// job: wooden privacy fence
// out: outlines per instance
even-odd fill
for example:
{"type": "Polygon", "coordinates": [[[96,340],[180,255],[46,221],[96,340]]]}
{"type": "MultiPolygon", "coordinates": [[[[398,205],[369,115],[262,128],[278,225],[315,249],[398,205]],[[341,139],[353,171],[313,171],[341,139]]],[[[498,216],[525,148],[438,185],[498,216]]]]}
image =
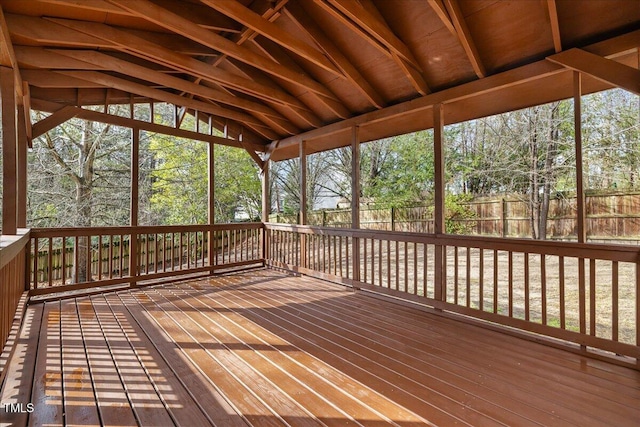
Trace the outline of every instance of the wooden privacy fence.
{"type": "Polygon", "coordinates": [[[359,288],[426,305],[445,312],[455,313],[559,340],[573,349],[620,362],[640,369],[640,293],[639,248],[634,246],[607,246],[603,245],[473,237],[330,228],[276,224],[266,224],[267,262],[271,265],[339,282],[359,288]]]}
{"type": "MultiPolygon", "coordinates": [[[[589,240],[605,242],[620,241],[635,244],[640,243],[640,193],[601,194],[587,194],[585,200],[587,236],[589,240]]],[[[502,198],[498,199],[480,199],[459,204],[468,211],[464,217],[454,217],[447,220],[458,229],[465,230],[464,234],[485,236],[527,238],[531,236],[531,221],[528,203],[522,199],[502,198]]],[[[432,206],[411,206],[407,207],[375,208],[361,208],[360,213],[360,227],[366,229],[428,233],[434,233],[432,206]]],[[[551,239],[564,240],[576,239],[577,231],[576,199],[572,197],[557,197],[551,200],[547,225],[547,237],[551,239]]],[[[337,209],[310,212],[307,216],[308,225],[347,228],[351,227],[351,209],[337,209]]],[[[298,223],[298,215],[273,214],[269,217],[271,222],[294,224],[298,223]]]]}
{"type": "Polygon", "coordinates": [[[174,226],[123,227],[48,229],[34,229],[31,233],[31,248],[29,260],[29,284],[31,296],[64,290],[81,289],[136,282],[183,274],[205,272],[263,262],[262,223],[233,224],[174,226]]]}

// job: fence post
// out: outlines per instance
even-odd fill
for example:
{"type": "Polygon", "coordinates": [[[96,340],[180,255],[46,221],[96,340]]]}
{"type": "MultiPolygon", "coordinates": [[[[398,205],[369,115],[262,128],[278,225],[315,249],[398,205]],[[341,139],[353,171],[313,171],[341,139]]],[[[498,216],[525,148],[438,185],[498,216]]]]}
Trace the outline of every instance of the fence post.
{"type": "Polygon", "coordinates": [[[395,214],[396,212],[395,207],[392,206],[391,209],[391,231],[395,231],[395,214]]]}
{"type": "Polygon", "coordinates": [[[506,237],[508,234],[508,226],[506,216],[506,212],[507,208],[506,201],[503,197],[501,203],[501,237],[506,237]]]}

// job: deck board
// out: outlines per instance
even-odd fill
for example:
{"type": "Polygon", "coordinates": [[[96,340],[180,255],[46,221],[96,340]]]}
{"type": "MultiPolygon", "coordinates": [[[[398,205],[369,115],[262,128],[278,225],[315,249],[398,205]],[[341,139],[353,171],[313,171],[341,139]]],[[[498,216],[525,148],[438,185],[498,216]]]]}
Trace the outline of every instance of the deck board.
{"type": "Polygon", "coordinates": [[[247,272],[45,303],[30,305],[0,398],[3,403],[34,403],[35,413],[2,414],[1,425],[103,425],[334,426],[501,425],[590,426],[640,424],[640,372],[596,360],[396,304],[315,279],[290,276],[272,270],[260,269],[247,272]]]}

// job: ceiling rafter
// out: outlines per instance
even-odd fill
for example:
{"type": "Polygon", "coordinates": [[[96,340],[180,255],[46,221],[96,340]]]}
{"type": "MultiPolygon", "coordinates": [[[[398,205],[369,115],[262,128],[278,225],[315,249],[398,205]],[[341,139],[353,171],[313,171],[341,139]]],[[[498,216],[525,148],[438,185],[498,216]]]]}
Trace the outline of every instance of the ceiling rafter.
{"type": "Polygon", "coordinates": [[[402,40],[395,35],[375,6],[371,1],[365,0],[361,2],[338,0],[328,0],[329,4],[319,0],[315,0],[318,4],[335,17],[353,29],[370,43],[392,59],[404,73],[418,93],[425,95],[431,92],[424,78],[422,70],[413,54],[402,40]]]}
{"type": "Polygon", "coordinates": [[[640,70],[594,54],[578,48],[574,48],[551,56],[546,59],[561,65],[567,68],[585,73],[602,81],[624,89],[637,95],[640,95],[640,70]]]}
{"type": "Polygon", "coordinates": [[[365,97],[371,104],[377,108],[384,108],[385,102],[382,98],[365,78],[361,74],[352,63],[324,32],[322,28],[309,16],[308,11],[303,8],[303,3],[299,1],[294,2],[290,2],[285,9],[287,16],[296,23],[299,29],[304,32],[323,48],[328,57],[338,66],[347,78],[365,97]]]}
{"type": "MultiPolygon", "coordinates": [[[[88,120],[125,127],[136,128],[146,131],[202,141],[235,147],[242,148],[238,140],[200,133],[192,131],[130,118],[105,113],[73,106],[43,100],[35,98],[33,102],[35,109],[46,112],[55,112],[67,107],[75,113],[75,117],[88,120]]],[[[246,140],[247,135],[245,133],[243,143],[252,150],[262,152],[266,149],[266,145],[258,144],[246,140]]]]}
{"type": "Polygon", "coordinates": [[[222,2],[214,0],[200,0],[205,4],[229,17],[296,54],[339,77],[343,78],[345,77],[325,55],[318,49],[305,43],[280,27],[244,6],[238,2],[222,2]]]}
{"type": "MultiPolygon", "coordinates": [[[[458,38],[470,61],[476,75],[480,78],[486,77],[487,73],[473,39],[471,35],[457,0],[442,0],[449,16],[451,20],[451,23],[455,29],[455,34],[458,38]]],[[[430,0],[430,4],[436,8],[439,8],[438,4],[440,0],[430,0]]],[[[442,18],[442,13],[437,14],[442,18]]]]}
{"type": "Polygon", "coordinates": [[[222,108],[205,102],[187,98],[157,89],[150,88],[147,86],[99,72],[93,71],[55,71],[58,73],[93,82],[112,88],[150,98],[158,101],[171,103],[176,105],[183,106],[218,116],[240,121],[248,126],[253,124],[252,129],[268,139],[273,139],[277,137],[275,133],[264,128],[264,124],[248,114],[235,112],[229,109],[222,108]]]}
{"type": "Polygon", "coordinates": [[[22,97],[23,95],[23,82],[17,62],[13,45],[8,29],[2,7],[0,5],[0,65],[13,69],[17,96],[22,97]]]}
{"type": "Polygon", "coordinates": [[[556,0],[547,0],[547,8],[552,34],[555,52],[558,53],[562,51],[562,44],[557,9],[556,0]]]}
{"type": "MultiPolygon", "coordinates": [[[[186,17],[192,20],[198,26],[212,30],[230,32],[235,32],[239,31],[234,27],[234,22],[222,14],[215,14],[216,16],[212,18],[211,14],[205,14],[201,12],[204,6],[193,3],[185,2],[181,2],[180,7],[181,13],[186,17]]],[[[127,16],[134,16],[136,15],[104,0],[38,0],[39,2],[59,5],[70,6],[80,9],[89,10],[127,16]]],[[[162,0],[154,0],[157,2],[162,0]]],[[[166,0],[162,3],[166,4],[166,0]]]]}
{"type": "MultiPolygon", "coordinates": [[[[301,73],[305,72],[300,65],[294,62],[280,46],[268,39],[262,39],[259,41],[253,38],[252,43],[259,48],[262,52],[288,68],[295,72],[301,73]]],[[[322,104],[334,114],[341,118],[348,118],[353,114],[341,103],[309,91],[309,95],[316,101],[322,104]]]]}
{"type": "Polygon", "coordinates": [[[266,105],[237,97],[224,92],[156,71],[101,53],[93,51],[67,50],[56,50],[55,52],[65,56],[85,62],[140,79],[145,80],[167,87],[196,95],[236,107],[258,115],[271,117],[270,124],[278,123],[278,129],[294,135],[299,129],[291,126],[287,119],[266,105]]]}
{"type": "MultiPolygon", "coordinates": [[[[164,65],[181,70],[185,72],[245,93],[258,98],[290,106],[297,109],[308,110],[298,99],[283,91],[276,88],[267,86],[255,81],[218,68],[212,67],[203,62],[186,55],[177,53],[156,44],[104,24],[99,24],[73,20],[55,19],[50,18],[50,20],[75,30],[81,33],[91,33],[108,43],[113,48],[131,53],[142,58],[164,65]]],[[[31,23],[36,26],[38,21],[31,23]]]]}
{"type": "Polygon", "coordinates": [[[147,0],[109,0],[110,2],[134,13],[138,16],[211,48],[226,54],[272,75],[294,83],[300,87],[330,98],[335,99],[334,95],[321,84],[308,76],[294,73],[285,67],[265,57],[236,44],[228,39],[203,28],[193,26],[192,22],[147,0]]]}

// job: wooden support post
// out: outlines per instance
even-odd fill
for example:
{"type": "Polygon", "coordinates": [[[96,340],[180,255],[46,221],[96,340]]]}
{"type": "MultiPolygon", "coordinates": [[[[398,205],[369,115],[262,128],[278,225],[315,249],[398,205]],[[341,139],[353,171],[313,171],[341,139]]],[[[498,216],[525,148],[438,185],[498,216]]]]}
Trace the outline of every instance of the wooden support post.
{"type": "Polygon", "coordinates": [[[17,228],[26,228],[27,224],[27,162],[28,142],[26,117],[24,112],[25,106],[21,104],[18,109],[18,127],[17,132],[18,136],[17,147],[17,228]]]}
{"type": "MultiPolygon", "coordinates": [[[[577,229],[577,239],[580,244],[586,242],[585,213],[585,206],[583,180],[583,164],[582,147],[581,118],[582,77],[580,72],[574,71],[573,77],[574,117],[574,122],[576,169],[577,229]]],[[[586,283],[585,258],[578,258],[579,316],[579,331],[582,335],[586,333],[586,283]]],[[[581,345],[581,350],[586,351],[586,346],[581,345]]],[[[594,298],[594,294],[589,297],[594,298]]],[[[594,316],[594,313],[589,314],[594,316]]]]}
{"type": "MultiPolygon", "coordinates": [[[[435,104],[433,108],[434,138],[434,169],[435,175],[434,179],[435,183],[434,188],[435,195],[434,218],[434,231],[437,236],[445,233],[444,200],[444,164],[443,145],[444,125],[442,104],[435,104]]],[[[447,249],[441,245],[435,245],[434,269],[435,289],[434,298],[438,300],[444,300],[445,296],[444,289],[445,272],[444,259],[444,251],[447,249]]]]}
{"type": "Polygon", "coordinates": [[[2,136],[3,181],[2,216],[2,234],[9,235],[17,235],[17,137],[16,114],[16,100],[14,70],[8,67],[0,66],[0,84],[2,136]]]}
{"type": "MultiPolygon", "coordinates": [[[[210,227],[215,223],[215,143],[209,143],[208,150],[208,220],[210,227]]],[[[208,262],[209,266],[215,265],[217,255],[216,250],[217,245],[215,232],[213,231],[213,227],[211,227],[208,237],[208,262]]],[[[213,270],[210,270],[210,274],[213,274],[213,270]]]]}
{"type": "MultiPolygon", "coordinates": [[[[351,175],[352,180],[351,184],[352,190],[351,205],[352,229],[360,229],[360,160],[359,127],[355,125],[352,129],[351,149],[352,153],[352,171],[351,175]]],[[[360,281],[360,249],[359,238],[353,236],[352,240],[353,272],[354,287],[358,286],[354,283],[360,281]]]]}
{"type": "MultiPolygon", "coordinates": [[[[140,129],[133,127],[132,132],[131,159],[131,177],[130,224],[133,228],[138,226],[139,194],[139,153],[140,129]]],[[[129,274],[131,278],[130,286],[136,286],[138,275],[138,249],[139,237],[137,231],[133,230],[130,236],[129,249],[129,274]]]]}
{"type": "Polygon", "coordinates": [[[586,241],[586,218],[584,194],[583,173],[582,139],[581,126],[581,106],[582,82],[581,73],[576,71],[574,74],[574,116],[575,138],[576,175],[577,212],[577,236],[578,242],[583,243],[586,241]]]}
{"type": "MultiPolygon", "coordinates": [[[[300,180],[299,184],[300,188],[299,213],[299,224],[303,225],[307,225],[307,169],[306,146],[306,141],[302,140],[299,145],[300,176],[300,180]]],[[[309,264],[307,257],[308,254],[306,234],[300,234],[300,260],[303,268],[307,268],[309,264]]]]}
{"type": "MultiPolygon", "coordinates": [[[[269,218],[271,207],[271,199],[269,189],[269,171],[270,161],[266,160],[263,164],[263,167],[261,172],[262,184],[262,209],[261,218],[263,225],[269,222],[269,218]]],[[[269,256],[268,235],[266,228],[263,228],[262,233],[262,257],[266,263],[269,256]]]]}

